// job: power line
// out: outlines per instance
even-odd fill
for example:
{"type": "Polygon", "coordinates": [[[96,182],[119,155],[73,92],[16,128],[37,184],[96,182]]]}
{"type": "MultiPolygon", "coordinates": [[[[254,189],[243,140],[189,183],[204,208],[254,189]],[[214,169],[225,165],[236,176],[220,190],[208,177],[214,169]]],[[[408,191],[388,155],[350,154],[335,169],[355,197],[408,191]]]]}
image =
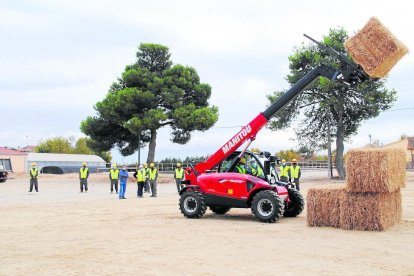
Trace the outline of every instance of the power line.
{"type": "Polygon", "coordinates": [[[405,108],[401,108],[397,109],[386,110],[385,112],[391,111],[395,111],[408,110],[414,109],[414,107],[409,107],[405,108]]]}
{"type": "MultiPolygon", "coordinates": [[[[397,111],[410,110],[414,110],[414,107],[407,107],[405,108],[393,109],[382,111],[385,112],[392,112],[397,111]]],[[[244,126],[220,126],[216,127],[212,127],[215,129],[228,129],[241,128],[244,126]]],[[[293,122],[297,122],[301,120],[302,119],[294,119],[290,121],[293,122]]]]}

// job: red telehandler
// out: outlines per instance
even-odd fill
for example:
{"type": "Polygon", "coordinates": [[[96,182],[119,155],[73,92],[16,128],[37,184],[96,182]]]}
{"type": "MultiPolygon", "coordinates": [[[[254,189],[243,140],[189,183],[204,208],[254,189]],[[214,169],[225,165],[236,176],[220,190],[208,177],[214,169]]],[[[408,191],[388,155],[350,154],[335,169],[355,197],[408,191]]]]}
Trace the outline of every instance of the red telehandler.
{"type": "Polygon", "coordinates": [[[268,153],[261,155],[267,160],[263,162],[257,162],[263,171],[261,176],[233,172],[242,158],[259,161],[259,157],[247,151],[247,149],[255,138],[258,132],[266,125],[273,115],[294,98],[313,81],[321,76],[325,77],[332,81],[349,86],[354,86],[369,79],[369,77],[360,66],[349,60],[343,55],[332,48],[318,42],[305,34],[305,36],[317,44],[320,48],[339,60],[339,68],[335,68],[322,64],[318,65],[301,79],[264,111],[257,116],[239,131],[216,152],[204,162],[199,163],[195,165],[190,162],[185,175],[184,186],[180,192],[179,206],[184,216],[188,218],[199,218],[203,216],[208,206],[215,214],[224,214],[232,208],[250,208],[255,217],[263,222],[273,223],[282,216],[289,217],[294,217],[300,214],[304,207],[304,201],[302,196],[291,183],[280,182],[273,178],[270,165],[276,158],[268,153]],[[241,151],[236,151],[243,143],[247,143],[241,151]]]}

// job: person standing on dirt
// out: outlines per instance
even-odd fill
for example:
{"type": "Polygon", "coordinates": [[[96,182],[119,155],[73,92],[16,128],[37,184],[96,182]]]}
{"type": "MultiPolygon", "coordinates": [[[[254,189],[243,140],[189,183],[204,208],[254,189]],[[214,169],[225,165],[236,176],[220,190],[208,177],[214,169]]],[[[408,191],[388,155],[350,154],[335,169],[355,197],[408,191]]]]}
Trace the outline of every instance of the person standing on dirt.
{"type": "Polygon", "coordinates": [[[174,178],[176,181],[176,183],[178,194],[182,188],[182,181],[184,178],[184,169],[182,168],[180,163],[178,163],[177,162],[176,167],[174,174],[174,178]]]}
{"type": "Polygon", "coordinates": [[[120,199],[127,199],[125,198],[126,186],[129,175],[128,174],[127,167],[128,166],[124,165],[122,170],[120,170],[119,175],[120,181],[119,198],[120,199]]]}
{"type": "Polygon", "coordinates": [[[297,165],[297,161],[296,159],[292,159],[292,165],[290,168],[289,173],[289,177],[290,177],[292,182],[295,183],[296,187],[296,188],[299,192],[300,189],[299,182],[299,180],[301,176],[301,170],[299,165],[297,165]]]}
{"type": "Polygon", "coordinates": [[[141,166],[140,164],[139,169],[133,175],[137,180],[137,196],[138,198],[142,198],[143,196],[143,189],[145,184],[146,178],[146,172],[142,164],[141,166]]]}
{"type": "Polygon", "coordinates": [[[33,190],[33,185],[34,187],[36,192],[38,192],[38,179],[39,172],[36,167],[36,163],[32,163],[32,168],[29,173],[30,175],[30,187],[29,192],[32,192],[33,190]]]}
{"type": "Polygon", "coordinates": [[[115,187],[116,194],[118,194],[118,187],[119,175],[119,171],[117,168],[116,163],[114,163],[113,162],[112,167],[109,172],[109,176],[111,188],[110,189],[112,194],[115,187]]]}
{"type": "Polygon", "coordinates": [[[87,192],[88,190],[88,185],[87,180],[89,176],[89,169],[86,165],[86,162],[84,162],[83,161],[82,166],[79,171],[80,185],[80,192],[83,193],[83,191],[87,192]]]}
{"type": "Polygon", "coordinates": [[[148,168],[148,164],[146,162],[144,165],[145,176],[144,189],[145,194],[150,192],[150,185],[149,174],[150,168],[148,168]]]}
{"type": "Polygon", "coordinates": [[[151,197],[157,197],[157,186],[158,170],[155,168],[154,163],[152,163],[150,164],[149,175],[149,180],[152,194],[151,197]]]}
{"type": "Polygon", "coordinates": [[[280,171],[279,172],[280,181],[283,182],[287,183],[288,181],[290,168],[291,167],[286,164],[286,160],[284,159],[282,159],[282,164],[279,168],[280,171]]]}

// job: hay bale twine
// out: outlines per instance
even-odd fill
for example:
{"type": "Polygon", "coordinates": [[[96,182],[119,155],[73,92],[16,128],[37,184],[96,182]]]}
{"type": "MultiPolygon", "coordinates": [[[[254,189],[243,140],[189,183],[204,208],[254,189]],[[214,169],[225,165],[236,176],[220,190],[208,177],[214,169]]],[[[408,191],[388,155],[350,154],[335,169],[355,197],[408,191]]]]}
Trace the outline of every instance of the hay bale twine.
{"type": "Polygon", "coordinates": [[[387,74],[392,68],[404,55],[408,53],[408,48],[393,35],[376,17],[372,17],[363,28],[352,37],[345,41],[344,45],[356,63],[360,64],[368,75],[374,78],[381,78],[387,75],[387,74]]]}
{"type": "Polygon", "coordinates": [[[333,227],[340,227],[340,200],[341,194],[345,193],[344,186],[342,185],[340,186],[325,186],[314,188],[309,189],[307,195],[307,222],[308,226],[314,227],[314,226],[318,227],[322,226],[333,227]]]}
{"type": "Polygon", "coordinates": [[[384,230],[393,225],[401,219],[402,212],[401,201],[401,196],[400,189],[391,193],[345,193],[341,196],[340,225],[341,229],[352,230],[377,231],[384,230]]]}
{"type": "Polygon", "coordinates": [[[348,152],[346,156],[346,165],[347,177],[346,190],[353,193],[364,192],[372,192],[376,193],[387,192],[394,192],[405,186],[406,166],[406,158],[404,150],[400,149],[383,149],[385,148],[371,149],[355,149],[348,152]]]}

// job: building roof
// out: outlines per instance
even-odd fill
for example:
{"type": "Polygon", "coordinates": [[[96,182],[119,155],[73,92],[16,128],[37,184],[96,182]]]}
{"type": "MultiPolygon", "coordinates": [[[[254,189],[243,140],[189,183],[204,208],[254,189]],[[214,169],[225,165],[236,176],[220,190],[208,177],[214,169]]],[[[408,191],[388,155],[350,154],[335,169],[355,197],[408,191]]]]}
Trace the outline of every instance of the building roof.
{"type": "Polygon", "coordinates": [[[73,154],[66,154],[44,153],[31,153],[33,152],[26,154],[28,155],[27,160],[30,162],[37,161],[37,162],[41,161],[50,162],[96,162],[107,163],[102,158],[96,155],[73,154]]]}
{"type": "Polygon", "coordinates": [[[11,149],[3,147],[0,147],[0,155],[26,155],[26,153],[11,149]]]}
{"type": "Polygon", "coordinates": [[[33,151],[36,147],[36,145],[28,145],[24,147],[19,149],[19,151],[24,152],[33,152],[33,151]]]}

